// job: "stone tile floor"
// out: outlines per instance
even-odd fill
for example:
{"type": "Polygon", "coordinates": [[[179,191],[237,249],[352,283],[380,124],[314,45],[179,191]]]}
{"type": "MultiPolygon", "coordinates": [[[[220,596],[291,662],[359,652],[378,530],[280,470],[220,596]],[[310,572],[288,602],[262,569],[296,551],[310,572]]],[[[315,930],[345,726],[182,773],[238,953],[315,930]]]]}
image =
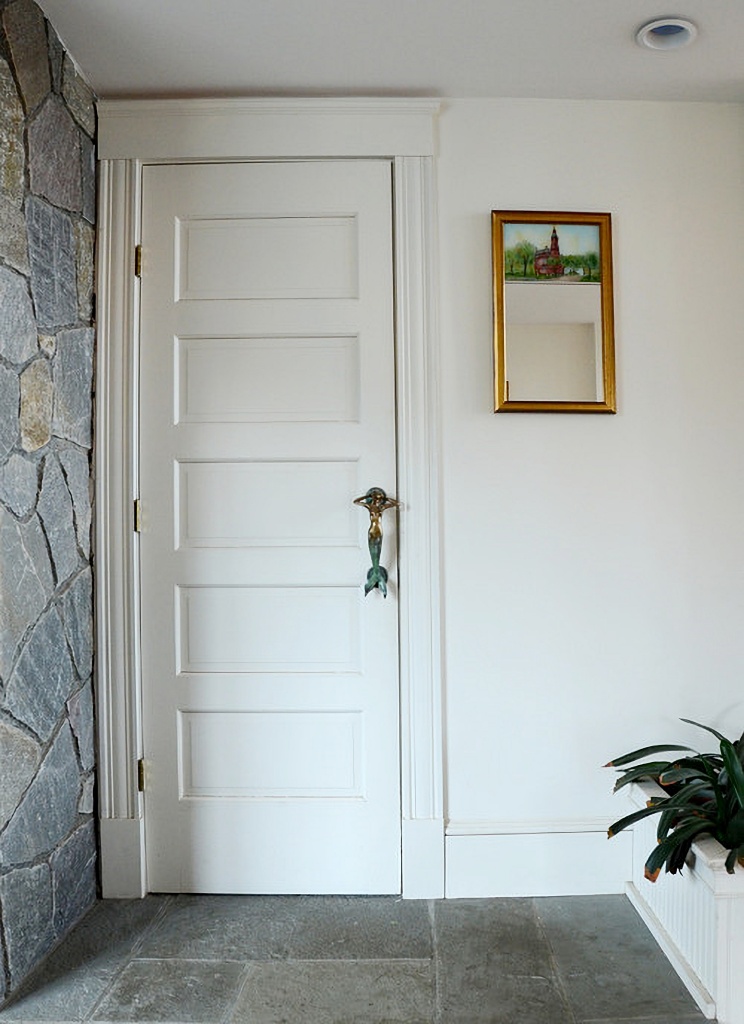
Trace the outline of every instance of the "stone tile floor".
{"type": "Polygon", "coordinates": [[[142,901],[100,901],[0,1015],[0,1022],[109,1022],[191,1024],[596,1024],[692,1024],[704,1019],[627,900],[621,896],[491,900],[405,901],[391,897],[151,896],[142,901]]]}

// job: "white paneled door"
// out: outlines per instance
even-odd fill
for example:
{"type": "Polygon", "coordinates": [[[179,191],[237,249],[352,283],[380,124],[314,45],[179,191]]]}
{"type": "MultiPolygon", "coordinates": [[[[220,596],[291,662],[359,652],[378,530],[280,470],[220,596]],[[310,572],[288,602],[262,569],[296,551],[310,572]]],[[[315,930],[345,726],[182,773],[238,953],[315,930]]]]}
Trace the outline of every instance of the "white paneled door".
{"type": "Polygon", "coordinates": [[[395,513],[385,512],[383,562],[391,572],[387,600],[377,590],[365,597],[368,515],[351,501],[374,485],[395,494],[391,169],[386,161],[147,166],[143,172],[140,394],[141,572],[145,802],[148,886],[151,891],[259,893],[391,893],[400,891],[400,798],[395,513]]]}

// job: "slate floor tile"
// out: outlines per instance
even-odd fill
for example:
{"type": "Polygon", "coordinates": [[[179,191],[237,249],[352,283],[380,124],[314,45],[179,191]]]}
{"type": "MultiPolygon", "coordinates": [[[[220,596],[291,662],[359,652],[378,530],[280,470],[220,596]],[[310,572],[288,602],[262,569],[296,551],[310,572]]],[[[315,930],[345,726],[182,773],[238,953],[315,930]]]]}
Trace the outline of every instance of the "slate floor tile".
{"type": "Polygon", "coordinates": [[[134,960],[127,966],[89,1019],[95,1022],[178,1022],[182,1024],[220,1024],[237,995],[244,968],[243,964],[176,960],[134,960]]]}
{"type": "Polygon", "coordinates": [[[172,899],[164,913],[139,945],[139,957],[227,960],[256,960],[286,956],[289,938],[294,928],[302,897],[231,896],[208,895],[182,895],[172,899]]]}
{"type": "Polygon", "coordinates": [[[655,1014],[688,1015],[694,1008],[689,994],[628,901],[623,897],[573,897],[569,900],[549,898],[535,900],[536,908],[552,950],[557,968],[577,1021],[649,1018],[656,1024],[655,1014]]]}
{"type": "Polygon", "coordinates": [[[429,961],[325,961],[264,962],[253,966],[235,1009],[229,1019],[229,1024],[430,1024],[434,1019],[434,986],[433,967],[429,961]]]}
{"type": "Polygon", "coordinates": [[[114,977],[113,971],[78,970],[58,972],[45,967],[34,976],[31,983],[24,986],[10,1004],[0,1011],[0,1023],[17,1024],[28,1021],[62,1024],[67,1021],[83,1021],[104,993],[114,977]]]}
{"type": "Polygon", "coordinates": [[[426,959],[432,956],[432,937],[428,901],[403,900],[398,898],[357,896],[343,897],[304,897],[298,909],[293,932],[289,944],[289,956],[298,960],[321,959],[426,959]]]}

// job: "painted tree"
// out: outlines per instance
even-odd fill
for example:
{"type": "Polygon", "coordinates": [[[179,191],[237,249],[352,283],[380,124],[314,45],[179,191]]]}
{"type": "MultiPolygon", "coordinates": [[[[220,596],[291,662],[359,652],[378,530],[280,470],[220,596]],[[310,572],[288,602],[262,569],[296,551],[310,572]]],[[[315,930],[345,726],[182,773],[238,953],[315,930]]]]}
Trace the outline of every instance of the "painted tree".
{"type": "Polygon", "coordinates": [[[520,240],[514,247],[514,251],[518,259],[522,264],[524,277],[528,276],[529,263],[534,262],[534,256],[537,248],[530,242],[525,240],[520,240]]]}

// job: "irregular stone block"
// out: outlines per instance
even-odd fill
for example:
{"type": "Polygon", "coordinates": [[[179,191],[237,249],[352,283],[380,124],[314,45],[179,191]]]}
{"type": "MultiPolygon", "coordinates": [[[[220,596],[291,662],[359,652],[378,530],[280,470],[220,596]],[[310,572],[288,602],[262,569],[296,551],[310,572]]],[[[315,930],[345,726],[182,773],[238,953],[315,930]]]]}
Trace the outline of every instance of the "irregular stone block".
{"type": "Polygon", "coordinates": [[[91,138],[95,135],[96,123],[94,100],[94,94],[84,79],[77,70],[69,54],[65,54],[63,72],[62,93],[75,119],[91,138]]]}
{"type": "Polygon", "coordinates": [[[3,193],[16,208],[21,209],[24,193],[25,150],[24,145],[24,114],[11,70],[7,62],[0,57],[0,178],[3,193]]]}
{"type": "Polygon", "coordinates": [[[54,850],[65,836],[69,834],[77,823],[77,807],[79,792],[79,769],[69,724],[65,722],[32,783],[0,839],[0,858],[4,865],[24,864],[54,850]]]}
{"type": "Polygon", "coordinates": [[[43,741],[48,740],[55,728],[76,682],[71,658],[67,647],[63,624],[57,609],[53,607],[39,619],[22,651],[6,687],[3,705],[16,719],[29,727],[43,741]]]}
{"type": "Polygon", "coordinates": [[[23,274],[28,275],[30,271],[25,218],[22,209],[15,206],[4,193],[0,191],[0,259],[4,260],[7,264],[23,274]]]}
{"type": "Polygon", "coordinates": [[[63,64],[65,53],[63,46],[53,26],[48,21],[47,26],[48,53],[52,82],[52,86],[55,92],[60,93],[62,88],[62,82],[63,64]]]}
{"type": "Polygon", "coordinates": [[[96,220],[96,173],[95,144],[83,132],[81,139],[82,181],[83,203],[83,217],[93,225],[96,220]]]}
{"type": "Polygon", "coordinates": [[[80,564],[80,556],[77,546],[72,500],[60,465],[56,457],[48,456],[45,462],[42,480],[42,485],[37,507],[49,545],[58,585],[70,577],[80,564]]]}
{"type": "Polygon", "coordinates": [[[0,257],[8,264],[23,273],[28,273],[29,269],[25,222],[22,210],[25,174],[24,119],[23,109],[16,88],[12,73],[6,61],[0,58],[0,257]]]}
{"type": "Polygon", "coordinates": [[[0,459],[5,458],[18,443],[20,427],[19,413],[20,405],[20,383],[17,374],[0,363],[0,408],[2,412],[0,419],[0,459]]]}
{"type": "Polygon", "coordinates": [[[84,221],[77,221],[74,227],[76,251],[77,284],[78,298],[78,312],[80,320],[90,322],[92,318],[93,306],[94,274],[94,243],[95,237],[93,227],[84,221]]]}
{"type": "Polygon", "coordinates": [[[3,10],[3,21],[26,112],[30,112],[38,105],[48,92],[51,86],[48,57],[45,19],[39,7],[30,0],[17,0],[3,10]]]}
{"type": "MultiPolygon", "coordinates": [[[[88,453],[75,448],[66,448],[58,453],[73,503],[75,523],[78,545],[86,559],[90,556],[91,546],[91,531],[92,515],[90,467],[88,453]]],[[[83,677],[88,673],[80,673],[83,677]]]]}
{"type": "Polygon", "coordinates": [[[38,339],[39,349],[51,358],[56,352],[56,335],[39,334],[38,339]]]}
{"type": "Polygon", "coordinates": [[[19,454],[13,454],[4,465],[0,466],[0,500],[19,518],[27,516],[35,508],[38,491],[38,468],[37,463],[19,454]]]}
{"type": "Polygon", "coordinates": [[[84,680],[91,675],[93,660],[93,611],[92,574],[90,568],[87,568],[76,577],[61,599],[62,614],[66,635],[80,680],[84,680]]]}
{"type": "Polygon", "coordinates": [[[96,899],[96,847],[94,827],[91,820],[74,832],[53,855],[50,864],[52,872],[54,899],[54,928],[57,935],[62,936],[79,921],[96,899]]]}
{"type": "Polygon", "coordinates": [[[0,878],[0,899],[6,942],[11,988],[15,987],[52,947],[56,939],[53,922],[53,899],[51,871],[47,863],[33,867],[17,869],[0,878]]]}
{"type": "Polygon", "coordinates": [[[41,758],[39,745],[24,732],[0,720],[0,831],[4,827],[16,809],[23,794],[33,778],[41,758]]]}
{"type": "Polygon", "coordinates": [[[23,364],[33,356],[37,350],[37,332],[33,309],[26,282],[22,276],[4,267],[0,267],[0,354],[11,363],[23,364]]]}
{"type": "Polygon", "coordinates": [[[48,361],[44,358],[39,358],[31,363],[22,374],[20,378],[20,418],[21,444],[25,452],[34,452],[47,445],[51,437],[51,426],[53,406],[53,393],[51,371],[48,361]]]}
{"type": "Polygon", "coordinates": [[[70,723],[78,745],[78,752],[80,763],[84,770],[90,771],[95,765],[95,745],[92,686],[89,680],[84,687],[70,698],[67,704],[70,723]]]}
{"type": "Polygon", "coordinates": [[[44,197],[56,206],[76,212],[82,212],[81,155],[79,133],[67,108],[58,97],[50,95],[28,128],[30,185],[33,193],[44,197]]]}
{"type": "Polygon", "coordinates": [[[50,206],[42,200],[32,196],[26,201],[26,215],[31,273],[31,288],[37,315],[38,327],[42,333],[55,333],[58,328],[74,324],[77,319],[77,296],[74,236],[70,218],[65,213],[50,206]]]}
{"type": "Polygon", "coordinates": [[[92,772],[83,779],[78,806],[78,810],[80,814],[92,814],[95,808],[95,774],[92,772]]]}
{"type": "Polygon", "coordinates": [[[91,447],[92,423],[92,404],[91,400],[94,332],[90,327],[60,332],[58,338],[58,347],[53,374],[55,393],[53,424],[53,433],[87,448],[91,447]]]}
{"type": "Polygon", "coordinates": [[[53,592],[53,577],[46,541],[38,519],[35,515],[25,524],[18,523],[10,513],[0,507],[0,548],[3,558],[3,585],[0,589],[0,678],[8,679],[20,643],[27,629],[36,622],[53,592]]]}

